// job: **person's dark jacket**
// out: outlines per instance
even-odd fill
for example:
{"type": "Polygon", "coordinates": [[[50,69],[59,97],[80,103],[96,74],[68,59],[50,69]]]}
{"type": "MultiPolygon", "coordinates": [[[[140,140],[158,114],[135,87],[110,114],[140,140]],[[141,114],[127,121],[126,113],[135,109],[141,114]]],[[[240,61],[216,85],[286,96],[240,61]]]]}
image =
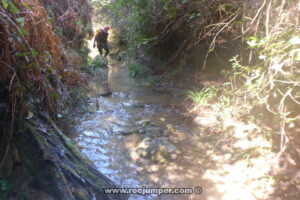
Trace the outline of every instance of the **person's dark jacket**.
{"type": "Polygon", "coordinates": [[[95,42],[96,40],[98,44],[102,44],[101,43],[103,44],[107,44],[108,32],[102,29],[101,29],[99,33],[96,35],[95,40],[95,42]]]}

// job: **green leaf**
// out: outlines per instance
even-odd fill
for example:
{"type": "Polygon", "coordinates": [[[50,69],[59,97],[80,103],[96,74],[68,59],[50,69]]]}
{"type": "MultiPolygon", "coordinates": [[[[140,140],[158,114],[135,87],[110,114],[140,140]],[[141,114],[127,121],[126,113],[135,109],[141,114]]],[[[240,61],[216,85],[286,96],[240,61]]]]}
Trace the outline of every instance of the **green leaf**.
{"type": "Polygon", "coordinates": [[[8,182],[7,179],[3,179],[1,180],[0,181],[0,188],[2,191],[6,191],[9,190],[10,187],[8,182]]]}
{"type": "Polygon", "coordinates": [[[26,25],[25,24],[25,17],[18,17],[20,18],[16,18],[16,21],[22,26],[26,25]]]}
{"type": "Polygon", "coordinates": [[[38,56],[39,54],[40,53],[32,49],[31,51],[34,56],[38,56]]]}
{"type": "Polygon", "coordinates": [[[22,26],[20,29],[22,35],[28,35],[29,34],[22,26]]]}
{"type": "Polygon", "coordinates": [[[17,52],[15,55],[19,57],[22,57],[26,55],[26,53],[22,52],[17,52]]]}
{"type": "Polygon", "coordinates": [[[28,10],[30,7],[28,4],[28,3],[25,2],[21,2],[23,6],[27,8],[28,10]]]}
{"type": "Polygon", "coordinates": [[[28,113],[25,119],[29,120],[30,119],[33,117],[33,113],[32,112],[28,112],[28,113]]]}
{"type": "Polygon", "coordinates": [[[53,93],[49,95],[55,99],[59,98],[58,94],[54,93],[53,93]]]}
{"type": "Polygon", "coordinates": [[[84,27],[83,31],[86,33],[90,31],[91,29],[92,31],[92,27],[88,25],[89,26],[84,27]]]}
{"type": "Polygon", "coordinates": [[[25,66],[21,66],[21,69],[25,70],[26,69],[30,68],[34,66],[34,63],[32,63],[30,64],[25,66]]]}
{"type": "Polygon", "coordinates": [[[20,10],[15,6],[13,2],[9,1],[11,2],[8,2],[10,6],[10,10],[12,13],[16,13],[15,14],[20,12],[20,10]]]}
{"type": "Polygon", "coordinates": [[[2,0],[2,4],[5,9],[7,9],[7,8],[9,5],[7,1],[6,0],[2,0]]]}

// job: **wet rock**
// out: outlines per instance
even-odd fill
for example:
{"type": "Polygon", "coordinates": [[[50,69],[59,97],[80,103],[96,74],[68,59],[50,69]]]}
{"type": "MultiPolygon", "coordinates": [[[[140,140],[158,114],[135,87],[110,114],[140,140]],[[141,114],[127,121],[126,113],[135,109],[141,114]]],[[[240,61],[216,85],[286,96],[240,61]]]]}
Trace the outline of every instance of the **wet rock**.
{"type": "Polygon", "coordinates": [[[144,108],[145,106],[146,105],[137,102],[131,101],[127,102],[123,102],[123,104],[125,107],[138,108],[144,108]]]}
{"type": "Polygon", "coordinates": [[[60,149],[59,154],[62,158],[65,154],[65,153],[64,149],[60,149]]]}
{"type": "Polygon", "coordinates": [[[145,119],[138,121],[136,124],[140,126],[145,126],[150,124],[152,122],[148,119],[145,119]]]}
{"type": "Polygon", "coordinates": [[[173,133],[169,130],[167,129],[166,129],[163,131],[163,136],[168,137],[173,133]]]}
{"type": "Polygon", "coordinates": [[[164,132],[163,128],[155,126],[149,126],[145,128],[144,131],[145,135],[151,138],[157,137],[161,137],[163,134],[163,130],[164,132]]]}
{"type": "Polygon", "coordinates": [[[138,153],[140,152],[138,152],[134,150],[135,151],[131,151],[130,154],[130,158],[134,161],[136,161],[141,158],[141,155],[138,153]]]}
{"type": "Polygon", "coordinates": [[[125,93],[119,92],[115,92],[114,91],[113,96],[118,97],[123,99],[126,98],[130,97],[130,95],[125,93]]]}
{"type": "Polygon", "coordinates": [[[107,97],[111,95],[112,95],[112,91],[105,91],[105,92],[100,94],[100,96],[107,97]]]}
{"type": "Polygon", "coordinates": [[[136,150],[138,151],[136,151],[138,155],[144,158],[147,157],[148,153],[146,150],[147,149],[140,148],[138,149],[136,150]]]}
{"type": "Polygon", "coordinates": [[[165,147],[167,152],[169,153],[173,153],[176,152],[176,147],[168,140],[169,139],[165,137],[161,137],[160,139],[159,137],[158,144],[160,146],[161,146],[165,147]]]}
{"type": "Polygon", "coordinates": [[[136,161],[141,158],[146,158],[148,154],[147,149],[149,148],[150,142],[149,138],[146,138],[140,142],[137,147],[133,149],[130,153],[130,156],[132,160],[136,161]]]}
{"type": "Polygon", "coordinates": [[[167,138],[163,137],[154,139],[151,139],[147,137],[132,151],[131,150],[130,156],[132,160],[136,161],[142,158],[151,160],[155,162],[162,163],[164,163],[177,159],[176,148],[173,144],[169,142],[167,138]]]}
{"type": "Polygon", "coordinates": [[[125,135],[125,136],[128,135],[136,134],[140,133],[140,130],[138,129],[133,128],[135,129],[129,129],[121,130],[117,132],[118,134],[125,135]]]}
{"type": "Polygon", "coordinates": [[[114,113],[115,111],[113,109],[109,109],[104,112],[105,113],[107,114],[108,113],[114,113]]]}
{"type": "Polygon", "coordinates": [[[139,103],[135,103],[131,105],[132,107],[137,108],[144,108],[146,106],[143,104],[139,103]]]}
{"type": "Polygon", "coordinates": [[[167,124],[166,126],[167,130],[171,133],[174,133],[175,131],[175,130],[172,124],[167,124]]]}

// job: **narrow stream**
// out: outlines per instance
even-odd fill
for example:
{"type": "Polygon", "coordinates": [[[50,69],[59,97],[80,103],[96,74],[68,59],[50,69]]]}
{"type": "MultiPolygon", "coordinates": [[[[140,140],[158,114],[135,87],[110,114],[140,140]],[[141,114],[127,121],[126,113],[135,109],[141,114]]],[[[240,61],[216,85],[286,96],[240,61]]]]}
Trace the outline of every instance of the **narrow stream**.
{"type": "MultiPolygon", "coordinates": [[[[143,186],[156,188],[160,187],[183,188],[190,188],[204,185],[201,181],[201,165],[205,164],[207,157],[201,154],[205,148],[200,141],[199,133],[187,119],[183,116],[184,112],[179,106],[182,100],[171,94],[161,94],[155,93],[140,81],[131,78],[127,69],[114,61],[110,61],[110,67],[108,77],[109,84],[113,91],[112,97],[108,97],[90,98],[88,107],[96,112],[86,113],[76,119],[77,124],[76,129],[77,134],[74,139],[82,147],[82,151],[94,162],[99,171],[106,175],[122,187],[139,188],[143,186]],[[97,101],[99,102],[99,107],[95,106],[97,101]]],[[[130,200],[151,199],[198,199],[204,195],[166,195],[160,196],[152,194],[144,196],[134,195],[130,196],[130,200]]]]}

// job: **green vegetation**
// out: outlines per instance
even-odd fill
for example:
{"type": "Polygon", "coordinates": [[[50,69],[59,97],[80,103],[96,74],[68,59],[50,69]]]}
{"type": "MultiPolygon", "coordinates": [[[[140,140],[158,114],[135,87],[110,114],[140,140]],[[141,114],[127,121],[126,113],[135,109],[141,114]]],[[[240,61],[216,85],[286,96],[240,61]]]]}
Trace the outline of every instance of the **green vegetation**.
{"type": "Polygon", "coordinates": [[[63,117],[66,126],[69,122],[67,116],[77,103],[85,99],[81,96],[85,86],[83,73],[79,71],[80,66],[86,63],[87,53],[84,39],[91,35],[91,12],[87,12],[91,8],[88,1],[71,0],[67,1],[55,0],[44,1],[40,0],[32,1],[0,0],[0,50],[1,54],[0,61],[0,130],[0,199],[33,199],[33,192],[37,199],[112,199],[102,192],[98,183],[102,181],[102,187],[114,187],[114,183],[95,170],[91,164],[57,126],[63,117]],[[31,186],[33,182],[38,188],[31,186]],[[86,171],[81,171],[82,167],[86,171]]]}
{"type": "MultiPolygon", "coordinates": [[[[268,21],[265,22],[258,19],[254,22],[259,23],[265,23],[265,27],[261,33],[254,32],[254,36],[245,38],[248,46],[250,59],[246,66],[245,56],[235,57],[231,60],[233,64],[232,70],[225,72],[228,82],[227,90],[233,94],[234,101],[231,105],[237,105],[237,101],[245,107],[247,106],[248,113],[258,105],[265,109],[259,111],[264,115],[268,113],[272,115],[273,121],[279,125],[275,128],[281,129],[281,134],[284,135],[283,143],[287,143],[286,133],[285,131],[287,126],[297,119],[299,111],[299,76],[299,53],[300,49],[299,32],[299,27],[296,26],[293,15],[294,15],[293,7],[296,3],[292,1],[283,6],[283,1],[279,4],[280,0],[277,4],[273,5],[269,2],[269,6],[273,6],[273,11],[268,10],[268,7],[261,7],[266,11],[258,14],[265,16],[268,21]],[[278,25],[277,21],[270,20],[273,16],[277,16],[279,20],[283,23],[278,25]]],[[[258,117],[257,122],[262,119],[258,117]]],[[[282,150],[285,147],[281,146],[282,150]]]]}
{"type": "Polygon", "coordinates": [[[3,179],[1,180],[0,181],[0,187],[1,185],[0,189],[3,191],[6,191],[10,189],[10,186],[7,180],[8,179],[3,179]]]}
{"type": "Polygon", "coordinates": [[[217,88],[214,86],[208,86],[210,87],[205,87],[199,91],[188,91],[188,93],[187,94],[190,99],[194,101],[193,102],[199,106],[205,106],[209,105],[211,99],[213,99],[217,94],[217,88]]]}
{"type": "Polygon", "coordinates": [[[135,78],[139,75],[140,71],[140,65],[137,63],[132,63],[128,65],[128,67],[131,77],[135,78]]]}
{"type": "Polygon", "coordinates": [[[106,59],[102,56],[101,55],[97,55],[93,60],[92,58],[92,62],[89,58],[90,65],[89,66],[93,68],[100,68],[107,67],[108,64],[106,59]]]}

